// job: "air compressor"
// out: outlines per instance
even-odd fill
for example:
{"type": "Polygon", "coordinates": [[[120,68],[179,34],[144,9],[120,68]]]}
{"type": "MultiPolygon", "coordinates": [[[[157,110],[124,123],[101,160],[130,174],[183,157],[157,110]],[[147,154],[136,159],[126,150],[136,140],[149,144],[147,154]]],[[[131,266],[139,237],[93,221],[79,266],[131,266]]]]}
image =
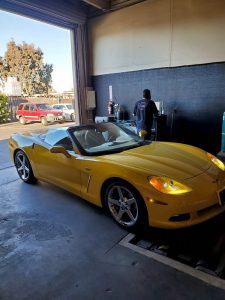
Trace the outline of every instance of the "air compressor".
{"type": "Polygon", "coordinates": [[[109,115],[113,115],[114,113],[114,104],[112,100],[110,99],[108,102],[108,108],[107,106],[108,114],[109,115]]]}

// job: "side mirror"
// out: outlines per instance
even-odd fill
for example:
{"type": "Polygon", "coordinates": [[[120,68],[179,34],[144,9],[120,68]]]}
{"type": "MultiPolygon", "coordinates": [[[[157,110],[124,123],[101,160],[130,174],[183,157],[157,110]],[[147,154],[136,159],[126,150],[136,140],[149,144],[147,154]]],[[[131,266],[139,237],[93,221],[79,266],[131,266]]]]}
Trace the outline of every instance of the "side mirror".
{"type": "Polygon", "coordinates": [[[59,153],[63,154],[68,158],[72,157],[71,156],[66,150],[64,147],[60,146],[54,146],[48,150],[52,153],[59,153]]]}

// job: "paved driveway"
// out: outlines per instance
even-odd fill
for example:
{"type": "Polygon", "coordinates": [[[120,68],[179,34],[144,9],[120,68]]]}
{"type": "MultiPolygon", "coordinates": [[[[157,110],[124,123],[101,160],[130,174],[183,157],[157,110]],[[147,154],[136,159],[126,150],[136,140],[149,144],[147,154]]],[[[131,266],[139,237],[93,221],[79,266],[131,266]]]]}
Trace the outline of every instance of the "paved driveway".
{"type": "Polygon", "coordinates": [[[7,168],[13,165],[13,162],[11,161],[8,149],[8,141],[6,140],[0,140],[0,170],[4,168],[7,168]]]}
{"type": "MultiPolygon", "coordinates": [[[[13,123],[12,123],[0,125],[0,140],[8,139],[13,133],[18,132],[22,133],[27,131],[39,129],[44,127],[42,124],[38,123],[29,123],[25,125],[21,125],[19,122],[15,122],[13,123]]],[[[56,123],[48,125],[49,128],[53,128],[58,127],[75,125],[75,123],[73,122],[66,122],[62,124],[56,123]]]]}

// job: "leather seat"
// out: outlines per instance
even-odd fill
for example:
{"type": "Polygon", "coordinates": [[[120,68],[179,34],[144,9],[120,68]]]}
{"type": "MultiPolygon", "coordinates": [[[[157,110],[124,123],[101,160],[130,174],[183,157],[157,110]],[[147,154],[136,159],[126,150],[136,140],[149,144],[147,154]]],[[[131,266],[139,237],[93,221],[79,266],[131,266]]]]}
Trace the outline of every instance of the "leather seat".
{"type": "Polygon", "coordinates": [[[103,144],[104,142],[105,144],[105,140],[101,132],[97,132],[92,130],[90,132],[88,129],[85,135],[85,144],[86,148],[89,148],[99,146],[103,144]]]}

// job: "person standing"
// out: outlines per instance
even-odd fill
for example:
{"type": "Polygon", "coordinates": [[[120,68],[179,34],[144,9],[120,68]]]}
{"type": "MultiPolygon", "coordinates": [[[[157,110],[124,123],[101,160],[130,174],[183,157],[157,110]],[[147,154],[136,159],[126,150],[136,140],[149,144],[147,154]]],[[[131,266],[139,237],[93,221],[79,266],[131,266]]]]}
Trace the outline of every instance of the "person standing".
{"type": "Polygon", "coordinates": [[[157,115],[158,111],[154,101],[151,100],[151,93],[149,89],[145,89],[143,92],[143,99],[140,100],[136,102],[134,109],[133,114],[136,118],[137,133],[141,136],[146,140],[151,139],[151,131],[153,120],[153,115],[157,115]]]}

